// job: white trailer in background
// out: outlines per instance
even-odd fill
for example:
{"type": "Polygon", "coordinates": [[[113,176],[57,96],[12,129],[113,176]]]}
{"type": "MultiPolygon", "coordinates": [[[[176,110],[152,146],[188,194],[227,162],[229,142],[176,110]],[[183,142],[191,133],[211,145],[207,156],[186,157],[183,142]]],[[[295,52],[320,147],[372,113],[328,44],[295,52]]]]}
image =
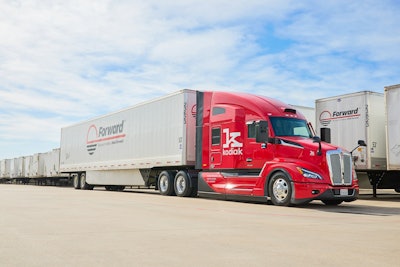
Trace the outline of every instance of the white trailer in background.
{"type": "Polygon", "coordinates": [[[0,178],[7,181],[10,180],[11,168],[11,159],[4,159],[0,161],[0,169],[1,173],[0,178]]]}
{"type": "Polygon", "coordinates": [[[25,157],[19,157],[10,160],[10,176],[9,178],[15,183],[20,183],[18,182],[26,183],[30,180],[27,178],[25,165],[26,161],[25,162],[25,157]]]}
{"type": "Polygon", "coordinates": [[[57,183],[63,181],[64,183],[68,183],[70,178],[68,174],[62,173],[60,171],[60,149],[58,148],[42,154],[42,156],[44,163],[44,172],[45,182],[48,183],[57,183]]]}
{"type": "Polygon", "coordinates": [[[32,158],[31,164],[29,170],[29,178],[34,179],[39,179],[45,177],[44,170],[44,166],[43,153],[37,153],[33,155],[32,158]]]}
{"type": "Polygon", "coordinates": [[[31,156],[25,156],[24,159],[24,169],[25,177],[28,178],[29,178],[30,174],[31,166],[33,158],[32,154],[31,156]]]}
{"type": "Polygon", "coordinates": [[[375,197],[377,188],[400,190],[400,177],[397,177],[398,173],[389,171],[387,161],[386,149],[387,145],[385,126],[385,94],[368,91],[362,91],[355,93],[342,95],[316,100],[317,128],[323,140],[337,144],[352,152],[353,160],[357,173],[366,173],[373,188],[375,197]],[[366,143],[359,142],[361,140],[366,143]]]}
{"type": "Polygon", "coordinates": [[[311,107],[295,105],[290,105],[292,106],[298,111],[300,111],[306,118],[308,122],[311,122],[313,127],[317,126],[316,125],[316,112],[315,108],[311,107]]]}
{"type": "Polygon", "coordinates": [[[386,148],[387,158],[387,164],[388,170],[400,171],[400,84],[396,85],[386,87],[384,92],[385,96],[386,116],[386,136],[387,144],[386,148]]]}

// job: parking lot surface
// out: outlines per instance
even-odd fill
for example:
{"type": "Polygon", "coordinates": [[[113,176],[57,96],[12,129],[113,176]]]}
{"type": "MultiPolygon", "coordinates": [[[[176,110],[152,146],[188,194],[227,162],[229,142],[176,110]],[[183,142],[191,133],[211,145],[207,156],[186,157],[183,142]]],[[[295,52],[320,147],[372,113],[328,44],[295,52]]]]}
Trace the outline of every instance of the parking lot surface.
{"type": "Polygon", "coordinates": [[[191,198],[167,197],[152,193],[130,190],[122,192],[108,192],[101,188],[90,191],[76,190],[64,187],[0,184],[0,266],[227,266],[400,266],[400,194],[382,194],[376,199],[366,191],[357,201],[334,207],[326,206],[316,201],[302,207],[280,207],[264,204],[249,203],[191,198]]]}

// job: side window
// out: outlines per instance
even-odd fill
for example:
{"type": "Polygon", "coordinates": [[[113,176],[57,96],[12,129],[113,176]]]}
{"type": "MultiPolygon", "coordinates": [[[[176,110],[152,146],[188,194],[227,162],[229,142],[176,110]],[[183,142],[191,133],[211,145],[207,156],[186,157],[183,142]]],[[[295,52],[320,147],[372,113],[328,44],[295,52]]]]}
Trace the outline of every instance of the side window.
{"type": "Polygon", "coordinates": [[[212,111],[212,114],[213,116],[223,114],[226,112],[225,108],[218,107],[214,107],[212,111]]]}
{"type": "Polygon", "coordinates": [[[248,138],[256,138],[256,124],[254,123],[250,123],[252,124],[247,124],[248,130],[248,138]]]}
{"type": "Polygon", "coordinates": [[[221,141],[221,129],[219,128],[213,128],[212,131],[212,145],[219,145],[221,141]]]}

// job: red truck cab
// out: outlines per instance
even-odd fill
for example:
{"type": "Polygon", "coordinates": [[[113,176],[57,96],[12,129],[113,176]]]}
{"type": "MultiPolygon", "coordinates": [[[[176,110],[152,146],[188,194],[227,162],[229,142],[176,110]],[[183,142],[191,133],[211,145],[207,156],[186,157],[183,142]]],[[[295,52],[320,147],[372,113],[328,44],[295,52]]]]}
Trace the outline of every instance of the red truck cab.
{"type": "Polygon", "coordinates": [[[318,137],[314,137],[304,116],[291,106],[270,98],[250,94],[219,92],[197,92],[196,153],[196,169],[201,170],[198,175],[198,196],[227,199],[254,200],[271,200],[273,204],[286,206],[307,203],[313,200],[322,200],[325,204],[332,205],[357,200],[359,189],[350,153],[336,146],[322,142],[318,137]]]}

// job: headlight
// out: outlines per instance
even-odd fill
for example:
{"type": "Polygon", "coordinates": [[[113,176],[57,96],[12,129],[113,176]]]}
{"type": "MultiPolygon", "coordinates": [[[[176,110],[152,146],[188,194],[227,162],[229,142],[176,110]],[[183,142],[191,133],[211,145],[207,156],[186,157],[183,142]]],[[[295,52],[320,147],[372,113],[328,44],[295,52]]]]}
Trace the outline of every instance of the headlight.
{"type": "Polygon", "coordinates": [[[321,175],[320,175],[316,173],[303,168],[297,167],[298,171],[303,175],[303,177],[311,179],[317,179],[322,180],[322,179],[321,175]]]}

